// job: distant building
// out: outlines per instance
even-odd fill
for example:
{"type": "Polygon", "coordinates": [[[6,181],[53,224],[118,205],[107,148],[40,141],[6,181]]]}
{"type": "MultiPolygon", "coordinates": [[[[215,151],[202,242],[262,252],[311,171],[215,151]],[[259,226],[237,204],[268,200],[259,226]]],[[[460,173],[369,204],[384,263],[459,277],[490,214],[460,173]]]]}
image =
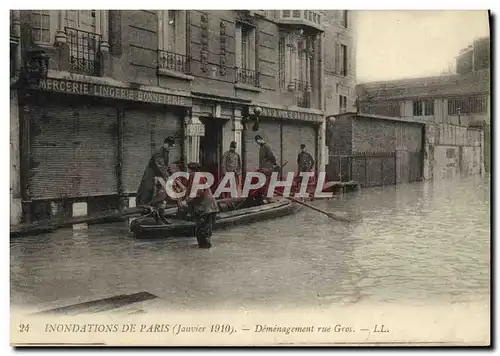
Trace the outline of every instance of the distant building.
{"type": "Polygon", "coordinates": [[[489,38],[483,38],[476,41],[469,47],[461,52],[456,59],[457,74],[367,83],[356,86],[359,99],[359,112],[366,114],[405,118],[419,121],[425,124],[426,130],[424,147],[426,160],[423,173],[424,178],[447,177],[457,174],[474,174],[489,170],[490,141],[489,134],[491,92],[490,87],[490,73],[489,38]]]}

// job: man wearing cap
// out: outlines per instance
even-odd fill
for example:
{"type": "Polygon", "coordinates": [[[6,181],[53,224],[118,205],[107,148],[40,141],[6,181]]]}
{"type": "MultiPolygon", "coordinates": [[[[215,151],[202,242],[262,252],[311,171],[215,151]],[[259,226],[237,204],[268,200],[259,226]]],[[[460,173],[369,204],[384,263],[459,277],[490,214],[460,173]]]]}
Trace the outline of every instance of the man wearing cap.
{"type": "MultiPolygon", "coordinates": [[[[222,176],[229,172],[233,172],[235,174],[235,178],[237,187],[238,195],[240,194],[240,182],[242,168],[242,164],[240,155],[236,151],[237,145],[237,141],[231,141],[229,150],[224,153],[222,159],[222,176]]],[[[230,198],[230,193],[223,193],[221,198],[230,198]]]]}
{"type": "Polygon", "coordinates": [[[258,204],[262,204],[267,194],[268,189],[271,178],[272,172],[281,170],[277,163],[276,157],[273,152],[271,146],[267,143],[265,141],[261,135],[256,135],[255,140],[260,147],[259,150],[259,167],[258,172],[263,173],[266,177],[266,184],[262,187],[258,189],[251,194],[258,204]]]}
{"type": "MultiPolygon", "coordinates": [[[[219,209],[216,201],[212,194],[210,188],[199,189],[196,195],[193,199],[190,196],[194,182],[194,177],[195,173],[200,171],[200,164],[193,162],[188,164],[189,179],[187,186],[187,193],[184,197],[184,201],[185,207],[180,200],[179,205],[180,210],[185,209],[191,212],[196,221],[195,234],[199,248],[212,248],[211,240],[213,224],[214,224],[219,209]]],[[[201,177],[199,184],[206,183],[206,177],[201,177]]]]}
{"type": "Polygon", "coordinates": [[[276,170],[278,166],[277,163],[276,158],[272,150],[271,146],[267,143],[265,141],[260,135],[256,135],[255,140],[260,147],[259,152],[259,169],[264,170],[268,170],[272,171],[276,170]]]}
{"type": "Polygon", "coordinates": [[[165,183],[172,172],[169,166],[169,154],[172,147],[175,147],[175,139],[171,136],[169,136],[164,139],[163,145],[152,155],[144,172],[136,197],[136,205],[152,205],[157,208],[161,218],[162,217],[166,206],[166,201],[167,195],[164,188],[160,182],[160,179],[164,179],[165,183]]]}
{"type": "Polygon", "coordinates": [[[295,188],[298,192],[302,183],[303,177],[299,176],[301,172],[311,172],[314,167],[314,160],[311,154],[306,151],[306,145],[301,143],[300,148],[300,152],[298,153],[297,160],[298,172],[295,181],[296,185],[295,188]]]}
{"type": "Polygon", "coordinates": [[[314,160],[312,156],[309,152],[306,151],[306,145],[301,143],[300,147],[300,151],[297,157],[297,162],[299,174],[301,172],[311,172],[314,166],[314,160]]]}

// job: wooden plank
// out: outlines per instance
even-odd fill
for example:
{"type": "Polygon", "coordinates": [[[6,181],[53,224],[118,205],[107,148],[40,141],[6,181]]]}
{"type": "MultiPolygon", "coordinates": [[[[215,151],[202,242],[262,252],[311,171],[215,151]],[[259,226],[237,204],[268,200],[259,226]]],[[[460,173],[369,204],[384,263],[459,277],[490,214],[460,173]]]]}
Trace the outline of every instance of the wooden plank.
{"type": "Polygon", "coordinates": [[[127,295],[120,295],[98,300],[76,304],[35,313],[35,315],[59,314],[72,315],[85,314],[102,312],[111,310],[135,303],[142,302],[149,300],[158,298],[158,296],[145,291],[127,295]]]}

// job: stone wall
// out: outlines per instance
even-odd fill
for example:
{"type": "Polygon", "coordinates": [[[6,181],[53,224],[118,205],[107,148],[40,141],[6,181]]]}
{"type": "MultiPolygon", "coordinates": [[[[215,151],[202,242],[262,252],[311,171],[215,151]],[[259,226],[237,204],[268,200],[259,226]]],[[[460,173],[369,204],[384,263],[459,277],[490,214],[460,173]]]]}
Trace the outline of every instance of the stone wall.
{"type": "Polygon", "coordinates": [[[20,222],[22,214],[21,195],[20,166],[20,152],[19,148],[20,142],[20,131],[19,133],[20,126],[18,100],[18,94],[16,90],[11,90],[10,93],[10,224],[16,224],[20,222]]]}
{"type": "Polygon", "coordinates": [[[426,132],[424,174],[424,179],[451,179],[460,176],[476,175],[484,173],[484,133],[479,129],[456,125],[428,123],[426,126],[426,132]]]}

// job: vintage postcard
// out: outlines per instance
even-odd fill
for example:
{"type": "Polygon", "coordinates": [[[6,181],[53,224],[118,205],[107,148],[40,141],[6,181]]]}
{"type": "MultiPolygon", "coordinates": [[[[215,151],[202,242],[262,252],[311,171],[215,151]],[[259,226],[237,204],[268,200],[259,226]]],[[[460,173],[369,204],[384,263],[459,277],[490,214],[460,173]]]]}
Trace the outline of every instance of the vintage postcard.
{"type": "Polygon", "coordinates": [[[490,346],[491,241],[490,216],[491,128],[491,40],[489,11],[247,10],[58,10],[10,10],[10,340],[12,346],[367,346],[490,346]]]}

